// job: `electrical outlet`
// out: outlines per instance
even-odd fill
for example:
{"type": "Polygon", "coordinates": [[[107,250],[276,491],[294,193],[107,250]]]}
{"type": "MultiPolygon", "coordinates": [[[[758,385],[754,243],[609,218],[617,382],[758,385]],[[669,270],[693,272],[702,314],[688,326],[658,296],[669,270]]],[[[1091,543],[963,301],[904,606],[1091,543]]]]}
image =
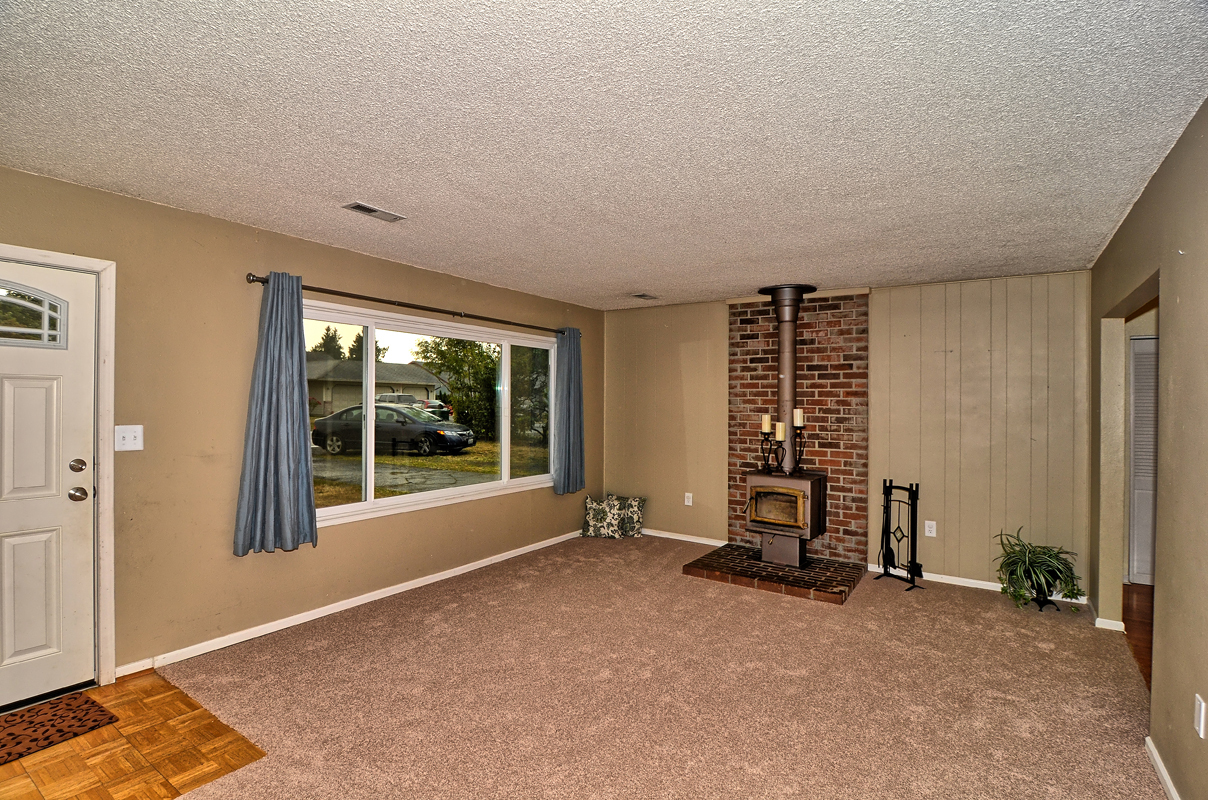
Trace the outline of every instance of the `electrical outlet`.
{"type": "Polygon", "coordinates": [[[1194,726],[1197,733],[1201,739],[1206,738],[1206,728],[1208,728],[1208,710],[1204,701],[1200,695],[1195,694],[1194,726]]]}
{"type": "Polygon", "coordinates": [[[693,497],[692,493],[685,493],[684,498],[684,502],[685,506],[693,506],[693,497]]]}
{"type": "Polygon", "coordinates": [[[927,520],[925,523],[925,536],[930,537],[937,537],[937,526],[936,521],[927,520]]]}
{"type": "Polygon", "coordinates": [[[117,451],[140,451],[144,449],[143,442],[143,425],[119,425],[115,427],[115,436],[114,449],[117,451]]]}

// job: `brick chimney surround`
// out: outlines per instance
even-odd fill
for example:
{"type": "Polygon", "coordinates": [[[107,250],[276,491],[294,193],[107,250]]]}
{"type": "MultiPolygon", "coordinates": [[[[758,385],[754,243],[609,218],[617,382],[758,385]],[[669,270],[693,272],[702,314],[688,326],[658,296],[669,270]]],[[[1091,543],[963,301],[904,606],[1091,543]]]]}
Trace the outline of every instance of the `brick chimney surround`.
{"type": "MultiPolygon", "coordinates": [[[[826,534],[807,542],[808,555],[866,564],[868,557],[867,482],[868,472],[868,295],[847,295],[802,299],[797,321],[797,407],[805,408],[807,444],[801,466],[825,471],[829,477],[826,534]]],[[[759,536],[748,531],[746,474],[760,466],[760,415],[771,414],[777,419],[778,341],[776,310],[766,301],[731,305],[729,313],[729,431],[728,498],[729,542],[759,547],[759,536]]]]}

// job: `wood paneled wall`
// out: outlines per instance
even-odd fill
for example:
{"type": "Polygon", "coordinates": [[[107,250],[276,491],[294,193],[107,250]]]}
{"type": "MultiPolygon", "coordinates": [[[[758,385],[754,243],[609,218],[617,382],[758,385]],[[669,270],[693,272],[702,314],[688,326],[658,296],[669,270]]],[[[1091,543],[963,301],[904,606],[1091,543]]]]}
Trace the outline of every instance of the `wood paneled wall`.
{"type": "Polygon", "coordinates": [[[994,535],[1022,527],[1025,540],[1061,546],[1078,552],[1080,565],[1088,556],[1088,367],[1089,271],[1038,276],[876,289],[870,295],[869,561],[876,563],[881,531],[881,480],[920,484],[919,559],[926,572],[980,580],[995,580],[994,558],[1000,551],[994,535]],[[937,521],[938,537],[923,537],[924,520],[937,521]]]}

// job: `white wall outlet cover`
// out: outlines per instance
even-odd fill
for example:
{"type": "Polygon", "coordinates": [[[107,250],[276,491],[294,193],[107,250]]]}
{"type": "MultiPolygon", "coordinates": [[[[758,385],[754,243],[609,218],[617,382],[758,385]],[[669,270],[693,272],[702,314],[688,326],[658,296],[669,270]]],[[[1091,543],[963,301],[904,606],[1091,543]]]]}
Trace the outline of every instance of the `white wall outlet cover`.
{"type": "Polygon", "coordinates": [[[1194,726],[1198,736],[1202,739],[1206,738],[1206,728],[1208,728],[1208,710],[1204,701],[1200,695],[1195,694],[1194,726]]]}
{"type": "Polygon", "coordinates": [[[684,498],[684,504],[687,506],[693,506],[693,495],[690,493],[685,493],[684,498]]]}
{"type": "Polygon", "coordinates": [[[119,425],[115,427],[114,451],[128,451],[143,450],[143,425],[119,425]]]}
{"type": "Polygon", "coordinates": [[[937,537],[937,526],[936,521],[927,520],[925,523],[925,536],[930,537],[937,537]]]}

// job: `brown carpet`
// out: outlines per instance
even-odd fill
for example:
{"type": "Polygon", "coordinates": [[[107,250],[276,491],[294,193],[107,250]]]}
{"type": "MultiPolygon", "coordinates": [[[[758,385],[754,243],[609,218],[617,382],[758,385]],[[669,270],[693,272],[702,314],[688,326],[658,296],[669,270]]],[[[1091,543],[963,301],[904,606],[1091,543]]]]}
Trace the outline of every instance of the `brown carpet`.
{"type": "Polygon", "coordinates": [[[845,606],[838,606],[683,576],[680,567],[709,548],[655,537],[621,540],[579,539],[162,669],[167,678],[266,749],[268,756],[191,794],[195,798],[896,798],[1163,798],[1142,746],[1148,719],[1148,693],[1121,634],[1094,628],[1091,615],[1017,610],[1006,597],[989,591],[936,584],[906,594],[900,582],[863,580],[845,606]]]}
{"type": "Polygon", "coordinates": [[[0,717],[0,766],[118,721],[115,715],[80,692],[74,692],[0,717]]]}

